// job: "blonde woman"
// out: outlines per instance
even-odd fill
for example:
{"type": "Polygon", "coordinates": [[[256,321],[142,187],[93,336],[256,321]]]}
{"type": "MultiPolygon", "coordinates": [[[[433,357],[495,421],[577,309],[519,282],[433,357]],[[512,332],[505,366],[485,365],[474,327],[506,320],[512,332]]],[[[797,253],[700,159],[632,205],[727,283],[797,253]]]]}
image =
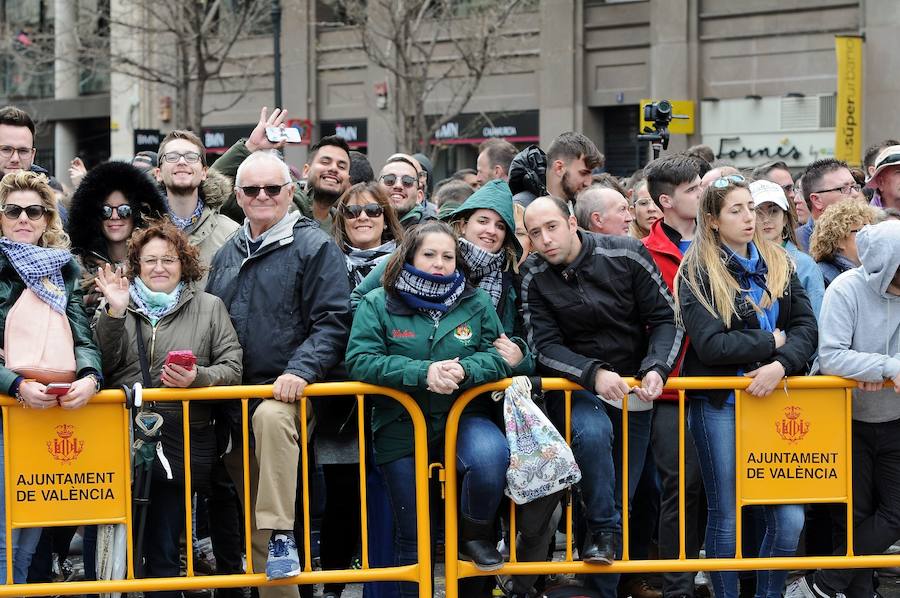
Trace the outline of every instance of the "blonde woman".
{"type": "Polygon", "coordinates": [[[810,240],[810,254],[819,267],[824,278],[826,288],[840,274],[861,264],[856,244],[856,233],[865,225],[877,223],[884,219],[884,215],[879,209],[858,201],[842,201],[828,207],[817,222],[810,240]]]}
{"type": "MultiPolygon", "coordinates": [[[[674,282],[680,317],[690,341],[682,367],[684,376],[747,376],[753,379],[746,392],[755,398],[770,395],[784,376],[805,373],[807,362],[815,351],[817,339],[816,321],[810,303],[784,249],[765,239],[757,225],[755,206],[746,182],[739,174],[713,180],[701,197],[697,229],[693,242],[684,257],[674,282]]],[[[734,392],[730,390],[690,391],[689,425],[697,450],[708,503],[708,519],[705,544],[708,557],[734,557],[735,548],[735,431],[734,392]]],[[[759,557],[794,555],[804,520],[803,505],[764,506],[766,529],[759,551],[759,557]]],[[[756,598],[780,598],[787,571],[757,571],[756,598]]],[[[716,598],[737,598],[739,594],[737,572],[710,572],[716,598]]]]}

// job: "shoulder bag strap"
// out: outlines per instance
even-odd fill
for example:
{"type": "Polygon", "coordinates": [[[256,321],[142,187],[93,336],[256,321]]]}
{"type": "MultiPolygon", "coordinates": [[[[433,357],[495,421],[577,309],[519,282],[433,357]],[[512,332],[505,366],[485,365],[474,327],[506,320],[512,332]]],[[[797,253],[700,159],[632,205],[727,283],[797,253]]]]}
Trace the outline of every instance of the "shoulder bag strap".
{"type": "Polygon", "coordinates": [[[144,388],[152,388],[150,375],[149,364],[143,337],[142,328],[142,322],[140,316],[134,314],[136,325],[136,337],[140,364],[144,388]]]}

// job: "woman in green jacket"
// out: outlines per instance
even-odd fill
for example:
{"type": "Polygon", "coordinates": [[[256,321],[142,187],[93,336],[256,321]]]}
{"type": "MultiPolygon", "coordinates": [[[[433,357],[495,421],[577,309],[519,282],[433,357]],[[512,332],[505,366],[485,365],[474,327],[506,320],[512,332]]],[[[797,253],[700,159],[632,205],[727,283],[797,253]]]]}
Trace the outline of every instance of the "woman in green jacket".
{"type": "MultiPolygon", "coordinates": [[[[356,312],[346,355],[347,368],[352,379],[388,386],[411,394],[425,413],[430,447],[439,450],[448,411],[461,390],[507,377],[511,369],[492,343],[502,335],[501,323],[488,293],[466,285],[465,266],[451,227],[438,221],[428,221],[408,231],[400,248],[392,255],[384,271],[383,287],[366,294],[356,312]]],[[[467,410],[460,422],[457,464],[462,485],[460,555],[485,571],[501,567],[504,561],[492,543],[493,523],[503,492],[509,455],[504,434],[489,417],[476,410],[467,410]]],[[[401,405],[383,398],[374,404],[372,425],[376,463],[387,481],[397,532],[398,561],[401,565],[416,562],[416,534],[412,421],[401,405]]],[[[402,596],[416,596],[414,584],[401,584],[402,596]]]]}

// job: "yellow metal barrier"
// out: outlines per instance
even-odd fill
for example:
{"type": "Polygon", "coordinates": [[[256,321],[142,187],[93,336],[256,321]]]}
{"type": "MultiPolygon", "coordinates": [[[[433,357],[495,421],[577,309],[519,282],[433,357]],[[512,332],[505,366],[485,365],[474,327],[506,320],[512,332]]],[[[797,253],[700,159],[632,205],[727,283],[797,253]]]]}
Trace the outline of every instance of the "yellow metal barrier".
{"type": "MultiPolygon", "coordinates": [[[[900,565],[900,555],[878,555],[854,556],[852,551],[851,420],[851,389],[857,385],[854,381],[828,376],[785,378],[783,388],[762,399],[745,395],[744,391],[752,380],[744,377],[696,378],[670,378],[665,388],[679,391],[679,559],[630,560],[628,554],[629,516],[622,516],[623,558],[608,566],[587,564],[572,559],[572,501],[567,501],[565,559],[559,562],[518,562],[516,555],[516,522],[515,504],[510,509],[510,560],[502,569],[490,572],[478,570],[472,563],[458,560],[458,493],[455,463],[459,421],[465,407],[478,396],[509,387],[509,379],[467,390],[455,402],[448,415],[445,434],[445,532],[446,598],[458,598],[458,579],[489,575],[584,574],[606,573],[814,568],[868,568],[900,565]],[[736,453],[736,512],[746,505],[769,504],[845,503],[847,507],[847,556],[807,557],[741,558],[741,516],[737,520],[735,558],[687,559],[685,549],[684,447],[685,443],[685,390],[735,389],[736,453]],[[828,451],[829,466],[821,475],[820,491],[785,492],[785,486],[772,479],[757,481],[757,473],[764,478],[766,473],[747,466],[754,465],[754,457],[746,458],[756,447],[765,446],[771,434],[777,434],[788,445],[802,441],[807,434],[817,442],[833,450],[828,451]],[[809,409],[817,421],[816,429],[812,430],[803,409],[809,409]],[[835,392],[829,403],[819,402],[827,389],[835,392]],[[818,421],[830,416],[835,426],[822,428],[818,421]],[[770,419],[760,422],[751,418],[759,411],[770,419]],[[771,420],[771,413],[783,410],[782,419],[771,420]]],[[[543,391],[564,391],[566,415],[564,437],[571,442],[571,392],[583,388],[564,379],[552,378],[542,380],[543,391]]],[[[627,401],[622,401],[622,495],[623,515],[629,512],[628,490],[627,441],[628,417],[627,401]]],[[[817,467],[793,473],[814,476],[821,474],[817,467]]],[[[789,475],[772,469],[772,478],[789,475]]],[[[633,379],[625,379],[630,386],[638,383],[633,379]]]]}
{"type": "MultiPolygon", "coordinates": [[[[250,399],[271,399],[273,386],[247,386],[192,389],[148,389],[143,392],[144,402],[182,402],[184,444],[185,524],[187,563],[187,577],[135,579],[132,549],[132,536],[130,443],[127,432],[117,437],[109,427],[95,442],[84,446],[89,439],[77,437],[78,430],[89,428],[96,413],[124,403],[123,391],[104,391],[95,396],[89,405],[77,411],[21,409],[12,398],[0,395],[3,422],[6,476],[7,585],[0,585],[0,596],[37,596],[225,588],[255,586],[390,581],[418,582],[420,598],[432,597],[426,424],[420,408],[409,395],[392,389],[355,382],[315,384],[308,386],[301,401],[299,418],[301,438],[307,439],[307,397],[356,396],[358,417],[360,494],[362,542],[362,570],[312,571],[307,444],[301,441],[303,513],[303,571],[296,577],[268,583],[264,573],[254,573],[251,542],[249,424],[248,405],[250,399]],[[190,441],[189,401],[205,401],[240,400],[243,436],[242,449],[244,522],[246,542],[247,573],[238,575],[195,576],[192,551],[190,441]],[[410,414],[414,428],[418,562],[412,565],[377,568],[369,568],[366,487],[365,399],[367,395],[386,396],[398,401],[410,414]],[[16,528],[67,525],[93,525],[100,523],[118,523],[127,525],[127,572],[124,580],[25,584],[13,585],[11,530],[16,528]],[[125,457],[119,465],[124,479],[108,478],[122,483],[122,492],[117,496],[112,488],[100,487],[97,475],[87,476],[93,472],[81,472],[79,480],[92,480],[98,492],[109,491],[121,513],[102,513],[98,516],[80,517],[76,513],[62,519],[45,508],[33,509],[41,513],[38,519],[28,518],[30,503],[42,499],[39,494],[16,496],[9,469],[21,455],[11,455],[10,446],[28,446],[39,463],[74,463],[84,451],[85,459],[102,457],[102,453],[116,450],[125,457]],[[34,425],[48,429],[35,433],[34,425]],[[19,419],[27,423],[17,429],[19,419]],[[44,454],[45,441],[49,457],[44,454]]],[[[114,419],[121,418],[116,425],[127,431],[130,424],[129,410],[114,407],[114,419]]],[[[30,454],[19,447],[14,453],[30,454]]]]}

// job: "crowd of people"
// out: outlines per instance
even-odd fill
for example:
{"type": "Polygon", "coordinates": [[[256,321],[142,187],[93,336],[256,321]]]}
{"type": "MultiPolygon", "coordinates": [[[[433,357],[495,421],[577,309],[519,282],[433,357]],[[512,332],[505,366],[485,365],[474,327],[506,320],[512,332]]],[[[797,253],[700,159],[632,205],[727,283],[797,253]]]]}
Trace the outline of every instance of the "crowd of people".
{"type": "MultiPolygon", "coordinates": [[[[576,556],[600,567],[622,558],[622,520],[631,517],[630,558],[679,558],[679,426],[686,425],[684,463],[686,557],[734,557],[736,518],[744,518],[743,555],[844,554],[844,516],[837,507],[785,505],[735,509],[735,392],[727,389],[689,391],[686,422],[679,422],[678,394],[663,389],[669,376],[747,376],[750,399],[770,395],[786,376],[825,373],[855,379],[853,410],[854,553],[879,555],[900,538],[900,485],[896,480],[900,424],[900,143],[889,139],[867,150],[862,171],[833,158],[818,159],[798,172],[777,161],[743,172],[701,145],[657,159],[625,180],[603,172],[604,157],[586,135],[564,131],[544,150],[492,139],[481,146],[475,166],[436,183],[428,157],[395,153],[378,170],[339,136],[326,136],[311,145],[302,171],[287,164],[265,129],[284,126],[286,111],[262,109],[258,125],[210,166],[202,140],[190,131],[171,131],[155,151],[86,168],[73,162],[68,194],[34,162],[34,123],[25,111],[0,107],[0,328],[5,334],[0,390],[28,409],[81,408],[102,388],[273,384],[272,398],[250,401],[250,478],[243,477],[241,413],[234,401],[190,404],[190,462],[197,528],[208,530],[219,574],[241,573],[245,556],[271,580],[290,578],[302,571],[301,443],[310,443],[311,471],[319,471],[320,557],[323,569],[348,569],[360,549],[360,481],[368,488],[369,560],[373,567],[417,562],[413,430],[410,415],[390,398],[372,397],[364,403],[366,428],[358,431],[355,396],[314,399],[302,428],[300,404],[308,384],[352,379],[396,389],[411,395],[425,415],[430,462],[441,462],[446,415],[462,390],[517,375],[565,377],[583,388],[571,395],[571,446],[582,475],[576,494],[576,556]],[[359,481],[359,437],[366,438],[368,477],[359,481]],[[242,530],[244,484],[249,484],[251,530],[242,530]],[[23,342],[43,350],[43,361],[23,356],[23,342]],[[627,467],[629,513],[623,513],[621,480],[627,467]],[[251,534],[252,555],[242,555],[243,534],[251,534]],[[628,401],[628,430],[622,430],[622,401],[628,401]]],[[[517,538],[510,538],[504,496],[510,454],[499,406],[484,395],[468,404],[460,421],[456,461],[459,483],[459,556],[485,572],[501,568],[514,541],[519,560],[546,560],[554,546],[563,492],[517,507],[517,538]]],[[[161,447],[153,465],[141,568],[148,577],[178,577],[185,512],[182,407],[159,403],[147,407],[161,417],[161,447]]],[[[813,571],[787,585],[787,571],[710,572],[716,597],[872,598],[878,576],[867,569],[813,571]]],[[[47,581],[53,553],[63,553],[74,531],[18,529],[0,534],[0,548],[12,543],[14,582],[47,581]]],[[[700,595],[693,572],[666,572],[658,589],[641,576],[599,573],[580,578],[586,592],[605,597],[676,598],[700,595]]],[[[460,582],[462,596],[537,596],[547,581],[536,576],[488,577],[460,582]]],[[[370,597],[418,596],[415,583],[366,584],[370,597]]],[[[541,406],[557,429],[566,431],[566,401],[549,392],[541,406]]],[[[311,596],[311,586],[275,585],[258,588],[261,598],[311,596]]],[[[96,531],[85,530],[85,577],[96,578],[96,531]]],[[[344,585],[328,583],[324,596],[340,597],[344,585]]],[[[443,526],[434,518],[431,541],[436,543],[443,526]]]]}

